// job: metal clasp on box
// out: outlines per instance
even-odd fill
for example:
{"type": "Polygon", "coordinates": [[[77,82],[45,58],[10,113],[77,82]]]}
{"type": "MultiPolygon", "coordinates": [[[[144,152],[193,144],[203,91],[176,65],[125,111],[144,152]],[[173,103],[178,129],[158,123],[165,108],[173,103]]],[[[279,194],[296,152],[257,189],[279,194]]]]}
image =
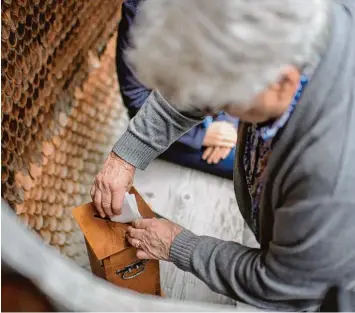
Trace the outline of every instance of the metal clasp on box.
{"type": "Polygon", "coordinates": [[[120,270],[117,270],[115,274],[118,275],[122,274],[121,275],[121,278],[124,280],[132,279],[138,276],[144,272],[145,268],[145,263],[149,260],[139,260],[127,266],[120,270]]]}

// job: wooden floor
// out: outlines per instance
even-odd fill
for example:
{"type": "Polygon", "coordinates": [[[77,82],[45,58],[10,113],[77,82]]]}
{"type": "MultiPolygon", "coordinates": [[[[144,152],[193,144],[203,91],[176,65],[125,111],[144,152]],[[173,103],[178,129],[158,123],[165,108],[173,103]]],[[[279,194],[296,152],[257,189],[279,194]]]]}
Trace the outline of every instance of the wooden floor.
{"type": "MultiPolygon", "coordinates": [[[[181,225],[199,235],[210,235],[221,239],[242,242],[248,232],[245,228],[243,220],[238,208],[235,198],[232,181],[189,169],[160,160],[156,160],[145,172],[136,172],[135,185],[147,201],[157,213],[181,225]]],[[[231,300],[213,292],[202,282],[189,273],[182,272],[173,265],[165,262],[161,262],[161,280],[162,286],[167,296],[177,299],[199,301],[226,304],[236,304],[231,300]]],[[[254,241],[248,237],[249,242],[254,241]]]]}

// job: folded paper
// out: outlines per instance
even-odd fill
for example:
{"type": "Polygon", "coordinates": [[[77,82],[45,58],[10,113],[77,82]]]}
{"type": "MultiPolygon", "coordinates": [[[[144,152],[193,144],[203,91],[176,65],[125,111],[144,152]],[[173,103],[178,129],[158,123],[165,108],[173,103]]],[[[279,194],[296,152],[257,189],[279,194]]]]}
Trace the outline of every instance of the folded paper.
{"type": "Polygon", "coordinates": [[[137,219],[142,218],[141,214],[139,212],[137,202],[134,194],[132,194],[126,193],[125,196],[122,208],[121,215],[117,215],[110,217],[111,221],[115,222],[124,223],[128,223],[132,222],[137,219]]]}

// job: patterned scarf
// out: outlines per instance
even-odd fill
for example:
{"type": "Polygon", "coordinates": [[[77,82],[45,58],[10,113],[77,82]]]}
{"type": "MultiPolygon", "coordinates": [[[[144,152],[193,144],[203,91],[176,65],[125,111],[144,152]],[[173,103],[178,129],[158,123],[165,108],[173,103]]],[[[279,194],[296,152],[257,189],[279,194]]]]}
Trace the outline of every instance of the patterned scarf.
{"type": "Polygon", "coordinates": [[[301,97],[304,89],[308,82],[308,77],[302,75],[299,87],[288,109],[280,118],[265,125],[254,124],[250,124],[247,129],[243,162],[246,178],[248,188],[252,203],[252,210],[251,214],[252,226],[252,230],[257,237],[259,236],[259,217],[260,203],[265,180],[267,164],[272,151],[273,140],[278,132],[285,126],[301,97]]]}

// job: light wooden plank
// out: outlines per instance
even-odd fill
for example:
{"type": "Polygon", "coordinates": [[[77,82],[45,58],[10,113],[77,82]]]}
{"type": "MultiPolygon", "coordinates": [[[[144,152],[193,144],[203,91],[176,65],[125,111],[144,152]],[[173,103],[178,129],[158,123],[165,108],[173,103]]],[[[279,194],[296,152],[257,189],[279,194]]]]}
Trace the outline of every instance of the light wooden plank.
{"type": "MultiPolygon", "coordinates": [[[[244,222],[238,208],[235,198],[232,181],[189,169],[160,160],[156,160],[143,172],[137,172],[134,184],[145,199],[157,213],[177,223],[199,235],[207,235],[219,238],[224,240],[243,241],[244,222]]],[[[172,263],[161,262],[161,279],[162,287],[168,296],[175,299],[199,301],[223,304],[235,304],[232,300],[213,292],[202,282],[190,273],[186,273],[176,268],[172,263]]]]}

